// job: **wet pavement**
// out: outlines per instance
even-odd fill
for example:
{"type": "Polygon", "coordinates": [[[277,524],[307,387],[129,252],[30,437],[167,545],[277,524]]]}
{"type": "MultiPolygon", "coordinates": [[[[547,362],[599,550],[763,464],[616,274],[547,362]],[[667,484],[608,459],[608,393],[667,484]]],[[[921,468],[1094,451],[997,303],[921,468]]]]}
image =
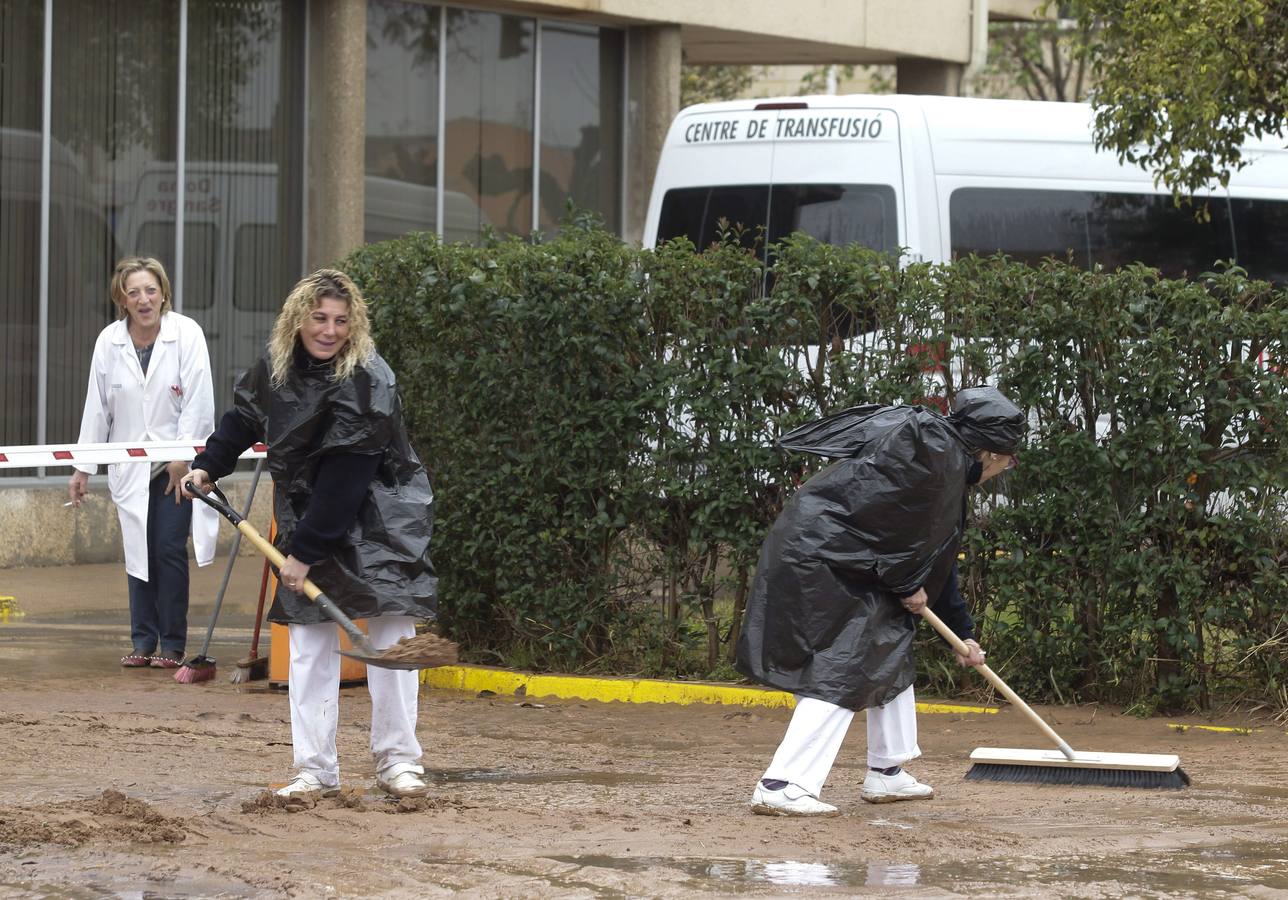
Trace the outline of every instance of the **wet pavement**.
{"type": "MultiPolygon", "coordinates": [[[[405,808],[376,790],[369,748],[369,702],[364,687],[342,689],[338,740],[345,796],[295,811],[256,807],[259,792],[291,775],[288,698],[264,683],[228,684],[230,668],[248,649],[260,572],[239,564],[212,646],[220,675],[201,685],[177,685],[168,670],[123,670],[118,663],[129,627],[119,566],[0,571],[0,594],[15,594],[21,615],[0,616],[0,898],[331,897],[740,897],[896,895],[922,897],[1288,897],[1288,735],[1269,719],[1137,719],[1102,708],[1051,707],[1040,709],[1076,747],[1179,754],[1195,785],[1179,792],[964,782],[975,745],[1040,747],[1031,727],[1012,710],[994,716],[924,715],[919,718],[924,756],[909,767],[937,790],[931,801],[874,806],[860,802],[865,729],[853,727],[823,797],[841,807],[842,816],[818,821],[751,816],[748,795],[786,726],[787,711],[541,700],[423,690],[419,718],[431,799],[405,808]],[[146,805],[146,821],[105,812],[101,795],[110,788],[146,805]]],[[[197,653],[222,571],[195,572],[189,653],[197,653]]]]}

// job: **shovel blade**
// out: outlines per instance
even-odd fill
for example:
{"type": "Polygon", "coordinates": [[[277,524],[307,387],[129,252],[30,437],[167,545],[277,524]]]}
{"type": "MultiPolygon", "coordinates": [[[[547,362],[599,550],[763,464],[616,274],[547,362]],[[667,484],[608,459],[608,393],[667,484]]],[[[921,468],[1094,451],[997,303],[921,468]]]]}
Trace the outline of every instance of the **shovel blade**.
{"type": "Polygon", "coordinates": [[[352,649],[337,651],[343,656],[357,660],[367,665],[394,670],[413,670],[418,669],[423,666],[415,662],[391,660],[385,658],[382,652],[374,651],[366,651],[356,647],[352,649]]]}

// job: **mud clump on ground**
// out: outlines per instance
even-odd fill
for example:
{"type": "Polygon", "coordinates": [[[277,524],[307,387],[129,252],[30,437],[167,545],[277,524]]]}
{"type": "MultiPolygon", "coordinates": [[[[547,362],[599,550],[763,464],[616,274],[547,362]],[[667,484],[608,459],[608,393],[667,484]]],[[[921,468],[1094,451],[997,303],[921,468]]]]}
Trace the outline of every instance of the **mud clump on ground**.
{"type": "Polygon", "coordinates": [[[428,812],[441,810],[451,807],[467,809],[466,805],[435,797],[395,798],[383,796],[372,805],[365,802],[365,791],[360,787],[342,788],[337,796],[324,797],[319,793],[299,795],[288,798],[279,796],[272,790],[261,791],[252,799],[241,802],[241,812],[246,815],[267,816],[282,813],[296,813],[314,809],[325,810],[347,809],[365,813],[374,809],[391,814],[428,812]]]}
{"type": "Polygon", "coordinates": [[[164,816],[143,802],[112,789],[105,789],[99,797],[90,800],[72,801],[44,806],[0,809],[0,846],[24,846],[40,844],[58,844],[66,846],[79,846],[93,842],[128,843],[180,843],[186,839],[186,823],[183,819],[164,816]]]}
{"type": "Polygon", "coordinates": [[[241,803],[241,813],[251,815],[270,815],[278,812],[295,813],[316,808],[331,809],[347,809],[365,811],[367,808],[363,800],[364,791],[359,787],[341,788],[338,795],[323,798],[320,793],[306,794],[289,797],[281,797],[271,790],[262,791],[252,799],[241,803]]]}
{"type": "Polygon", "coordinates": [[[382,811],[389,813],[412,813],[444,810],[448,808],[465,809],[469,808],[466,804],[450,801],[444,798],[425,796],[422,797],[400,798],[395,803],[384,804],[382,811]]]}

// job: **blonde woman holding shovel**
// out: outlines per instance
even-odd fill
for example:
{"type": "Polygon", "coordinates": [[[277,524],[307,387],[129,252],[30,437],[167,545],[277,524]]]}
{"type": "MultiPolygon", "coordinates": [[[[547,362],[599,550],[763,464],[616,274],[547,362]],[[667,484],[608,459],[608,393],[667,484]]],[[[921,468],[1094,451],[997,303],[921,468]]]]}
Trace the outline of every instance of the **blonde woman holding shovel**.
{"type": "MultiPolygon", "coordinates": [[[[322,269],[302,279],[287,297],[265,354],[236,387],[234,403],[193,463],[189,480],[200,489],[232,470],[239,454],[258,440],[268,443],[267,462],[273,481],[278,548],[285,557],[269,620],[288,625],[290,645],[289,691],[296,776],[276,793],[284,797],[339,792],[340,774],[336,744],[340,676],[339,631],[302,592],[306,577],[320,587],[348,617],[367,619],[372,644],[380,651],[414,635],[415,620],[435,618],[437,583],[429,557],[433,496],[428,477],[408,441],[393,373],[372,345],[365,301],[350,278],[338,270],[322,269]]],[[[379,788],[396,797],[419,797],[427,792],[416,729],[419,682],[417,672],[368,667],[367,680],[371,698],[371,745],[379,788]]]]}

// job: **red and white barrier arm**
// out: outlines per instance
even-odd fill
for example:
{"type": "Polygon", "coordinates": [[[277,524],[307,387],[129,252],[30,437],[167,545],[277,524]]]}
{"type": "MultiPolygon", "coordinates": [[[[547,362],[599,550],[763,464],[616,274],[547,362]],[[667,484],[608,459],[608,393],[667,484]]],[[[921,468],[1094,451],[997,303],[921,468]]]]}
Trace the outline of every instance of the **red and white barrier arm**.
{"type": "MultiPolygon", "coordinates": [[[[158,442],[123,442],[88,444],[39,445],[0,447],[0,469],[48,467],[136,462],[166,462],[178,460],[191,461],[205,446],[191,441],[162,441],[158,442]]],[[[240,459],[257,459],[266,456],[267,444],[257,443],[241,455],[240,459]]]]}

